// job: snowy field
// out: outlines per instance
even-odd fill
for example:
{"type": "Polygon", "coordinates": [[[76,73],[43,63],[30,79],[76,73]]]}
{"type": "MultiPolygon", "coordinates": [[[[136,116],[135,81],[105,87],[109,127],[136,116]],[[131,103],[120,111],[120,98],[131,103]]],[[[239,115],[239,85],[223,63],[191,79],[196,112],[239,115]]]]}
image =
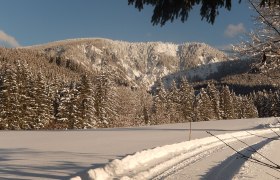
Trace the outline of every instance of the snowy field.
{"type": "Polygon", "coordinates": [[[237,137],[254,146],[269,157],[280,164],[279,156],[273,156],[279,148],[280,143],[264,137],[274,137],[277,135],[269,129],[264,129],[265,125],[277,122],[275,118],[267,118],[265,119],[250,119],[201,122],[193,123],[193,132],[192,137],[197,140],[189,142],[183,142],[188,140],[188,124],[175,124],[147,127],[127,128],[105,129],[73,131],[0,131],[0,179],[67,179],[79,176],[83,178],[93,177],[103,179],[106,177],[110,178],[114,177],[127,179],[129,177],[141,178],[170,179],[218,179],[224,176],[226,171],[226,177],[239,179],[251,177],[257,179],[280,177],[280,173],[264,167],[260,177],[259,166],[243,160],[237,161],[235,156],[235,152],[228,148],[215,138],[205,132],[210,131],[215,134],[224,139],[237,149],[242,150],[249,155],[258,156],[252,152],[247,150],[245,146],[232,137],[237,137]]]}

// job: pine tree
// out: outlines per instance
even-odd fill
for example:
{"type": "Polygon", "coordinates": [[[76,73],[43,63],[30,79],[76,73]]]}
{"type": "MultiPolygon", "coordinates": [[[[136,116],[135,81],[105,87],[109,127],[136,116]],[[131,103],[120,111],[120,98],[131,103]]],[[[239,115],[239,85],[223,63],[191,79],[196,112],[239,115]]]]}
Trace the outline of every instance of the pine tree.
{"type": "Polygon", "coordinates": [[[59,93],[57,101],[58,101],[57,115],[57,119],[55,123],[55,128],[60,129],[67,129],[69,125],[68,120],[69,116],[69,107],[71,106],[70,95],[70,90],[67,86],[67,88],[63,88],[59,93]]]}
{"type": "Polygon", "coordinates": [[[245,95],[242,99],[243,104],[242,108],[243,106],[243,118],[254,118],[258,117],[258,113],[257,109],[254,105],[253,100],[248,98],[245,95]]]}
{"type": "Polygon", "coordinates": [[[119,106],[117,107],[117,111],[119,114],[119,120],[115,125],[119,127],[137,126],[142,124],[143,122],[142,118],[143,114],[141,114],[141,106],[140,99],[136,91],[128,87],[118,87],[117,90],[117,95],[118,99],[117,99],[119,106]]]}
{"type": "Polygon", "coordinates": [[[235,93],[232,93],[233,97],[232,95],[233,100],[234,114],[233,118],[235,119],[239,119],[244,118],[244,105],[242,96],[238,95],[240,96],[236,96],[235,93]]]}
{"type": "Polygon", "coordinates": [[[220,110],[220,100],[219,96],[220,98],[219,92],[216,88],[214,84],[210,83],[209,83],[207,87],[207,94],[209,95],[212,105],[214,112],[214,119],[218,119],[217,120],[221,119],[220,110]]]}
{"type": "Polygon", "coordinates": [[[221,91],[220,95],[221,111],[223,120],[224,119],[232,119],[234,116],[234,110],[233,103],[233,99],[228,86],[224,86],[221,91]]]}
{"type": "Polygon", "coordinates": [[[17,83],[15,70],[9,65],[8,64],[6,68],[5,66],[5,72],[3,73],[1,87],[0,98],[1,102],[0,107],[0,116],[2,120],[2,126],[5,125],[1,128],[7,129],[16,130],[20,129],[20,115],[19,111],[18,92],[18,85],[17,83]]]}
{"type": "Polygon", "coordinates": [[[99,75],[97,75],[96,79],[95,100],[95,107],[97,119],[97,123],[98,127],[102,127],[106,128],[115,126],[114,125],[114,120],[117,121],[118,119],[118,114],[116,110],[118,105],[117,98],[116,89],[113,84],[113,83],[110,78],[110,72],[108,68],[108,63],[106,59],[102,59],[102,66],[101,71],[99,75]]]}
{"type": "Polygon", "coordinates": [[[159,80],[155,83],[157,84],[156,87],[157,87],[156,90],[153,102],[154,102],[153,107],[153,112],[154,116],[152,124],[161,124],[166,123],[167,119],[167,115],[168,113],[166,111],[167,102],[166,97],[167,95],[163,84],[162,81],[159,80]]]}
{"type": "Polygon", "coordinates": [[[83,129],[96,127],[96,114],[95,116],[96,111],[94,105],[94,98],[93,85],[88,75],[82,75],[80,81],[79,92],[80,94],[78,100],[78,109],[79,117],[76,121],[77,123],[76,128],[80,128],[83,129]]]}
{"type": "Polygon", "coordinates": [[[50,121],[47,127],[49,129],[55,129],[56,127],[55,128],[57,122],[58,116],[58,112],[60,97],[59,91],[60,87],[60,84],[56,77],[54,77],[53,82],[49,81],[47,87],[48,96],[50,101],[51,107],[49,110],[50,115],[51,113],[50,121]]]}
{"type": "Polygon", "coordinates": [[[150,94],[146,91],[146,87],[142,86],[141,86],[138,91],[136,98],[139,99],[139,103],[140,109],[138,106],[137,109],[137,114],[143,122],[144,125],[150,125],[151,123],[151,116],[152,112],[151,111],[153,103],[153,98],[151,94],[150,94]]]}
{"type": "Polygon", "coordinates": [[[33,84],[34,84],[30,70],[28,67],[27,63],[24,61],[17,61],[15,62],[16,68],[16,76],[18,88],[18,97],[19,105],[18,109],[20,114],[21,121],[20,122],[20,128],[25,130],[32,129],[31,125],[34,120],[34,114],[35,114],[33,106],[34,105],[33,84]]]}
{"type": "Polygon", "coordinates": [[[214,118],[215,117],[214,112],[213,105],[205,89],[203,88],[202,88],[198,97],[197,105],[198,115],[198,120],[203,121],[208,121],[214,118]]]}
{"type": "Polygon", "coordinates": [[[269,92],[264,91],[263,98],[263,103],[262,101],[263,107],[263,111],[264,117],[270,117],[272,113],[271,114],[272,104],[271,100],[270,96],[271,97],[269,92]]]}
{"type": "Polygon", "coordinates": [[[67,112],[66,116],[67,118],[68,129],[80,129],[84,128],[83,123],[82,117],[79,116],[79,99],[80,93],[77,89],[76,83],[72,82],[71,83],[69,88],[68,101],[66,104],[67,112]]]}
{"type": "Polygon", "coordinates": [[[270,97],[272,98],[271,101],[272,106],[271,107],[271,115],[275,117],[279,117],[280,115],[280,98],[279,91],[277,91],[270,97]]]}
{"type": "Polygon", "coordinates": [[[35,96],[35,109],[34,107],[35,113],[33,128],[36,129],[41,129],[46,128],[47,124],[49,124],[49,123],[51,119],[50,109],[52,108],[52,102],[50,98],[51,98],[48,94],[45,80],[41,72],[40,71],[37,75],[37,78],[35,82],[35,91],[33,92],[35,96]]]}
{"type": "Polygon", "coordinates": [[[180,104],[179,95],[179,91],[177,87],[176,82],[173,80],[170,91],[168,92],[167,97],[167,107],[169,114],[170,122],[173,123],[178,123],[182,117],[180,117],[180,104]]]}
{"type": "Polygon", "coordinates": [[[265,117],[265,97],[264,92],[257,91],[259,92],[255,93],[254,102],[254,103],[256,106],[258,110],[259,117],[265,117]]]}
{"type": "Polygon", "coordinates": [[[179,99],[181,109],[180,107],[180,109],[182,113],[184,119],[183,122],[188,122],[192,121],[194,117],[193,106],[194,101],[195,97],[194,94],[194,90],[192,87],[185,78],[183,78],[180,86],[179,99]]]}

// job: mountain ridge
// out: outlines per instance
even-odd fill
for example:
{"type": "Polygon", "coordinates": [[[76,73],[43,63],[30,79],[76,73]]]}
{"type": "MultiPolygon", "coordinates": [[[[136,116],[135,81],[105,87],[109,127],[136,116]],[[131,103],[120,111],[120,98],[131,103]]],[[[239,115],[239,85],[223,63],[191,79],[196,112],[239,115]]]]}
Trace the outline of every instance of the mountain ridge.
{"type": "Polygon", "coordinates": [[[25,48],[38,50],[48,56],[55,57],[60,57],[74,61],[89,70],[100,70],[103,59],[109,59],[109,65],[114,71],[118,71],[123,78],[131,85],[144,85],[149,87],[158,79],[169,74],[185,70],[202,65],[225,61],[228,61],[228,56],[222,52],[204,43],[188,42],[182,44],[178,44],[166,42],[131,42],[107,39],[105,38],[82,38],[78,39],[70,39],[39,45],[24,47],[25,48]]]}

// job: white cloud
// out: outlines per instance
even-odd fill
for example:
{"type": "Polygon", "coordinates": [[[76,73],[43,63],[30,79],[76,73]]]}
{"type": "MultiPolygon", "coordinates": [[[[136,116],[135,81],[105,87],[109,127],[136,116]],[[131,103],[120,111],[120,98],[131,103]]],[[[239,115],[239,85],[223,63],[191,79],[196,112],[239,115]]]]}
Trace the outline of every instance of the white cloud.
{"type": "Polygon", "coordinates": [[[235,25],[233,24],[229,24],[226,29],[224,33],[225,36],[231,38],[232,38],[238,35],[246,32],[246,29],[243,24],[244,23],[240,23],[235,25]]]}
{"type": "Polygon", "coordinates": [[[0,30],[0,41],[3,42],[5,42],[3,43],[13,47],[17,47],[20,46],[20,45],[14,37],[7,34],[2,30],[0,30]]]}

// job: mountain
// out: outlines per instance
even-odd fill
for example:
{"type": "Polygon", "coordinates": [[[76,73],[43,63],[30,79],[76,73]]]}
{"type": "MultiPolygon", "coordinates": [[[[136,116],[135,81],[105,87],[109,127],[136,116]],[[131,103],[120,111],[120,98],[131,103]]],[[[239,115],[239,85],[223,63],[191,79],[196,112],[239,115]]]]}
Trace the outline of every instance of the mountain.
{"type": "MultiPolygon", "coordinates": [[[[178,44],[159,42],[132,42],[116,41],[108,39],[96,38],[90,39],[73,39],[54,42],[46,44],[33,46],[24,48],[36,50],[50,57],[58,58],[57,57],[74,62],[90,71],[97,71],[101,69],[102,60],[107,60],[111,70],[115,72],[120,81],[127,85],[134,86],[143,85],[150,87],[155,81],[157,79],[170,74],[188,70],[199,66],[203,66],[214,63],[218,63],[229,60],[228,59],[227,55],[220,51],[204,43],[190,43],[178,44]]],[[[203,77],[208,74],[199,71],[198,74],[203,77]]]]}
{"type": "Polygon", "coordinates": [[[163,83],[164,81],[166,85],[171,85],[171,84],[174,79],[177,83],[183,77],[187,78],[189,81],[193,83],[202,82],[202,83],[206,81],[206,85],[207,84],[207,80],[211,80],[220,81],[224,79],[225,78],[246,73],[251,70],[251,65],[256,61],[254,60],[249,59],[245,59],[243,60],[235,60],[216,62],[198,66],[185,70],[166,75],[167,76],[162,77],[163,83]]]}

